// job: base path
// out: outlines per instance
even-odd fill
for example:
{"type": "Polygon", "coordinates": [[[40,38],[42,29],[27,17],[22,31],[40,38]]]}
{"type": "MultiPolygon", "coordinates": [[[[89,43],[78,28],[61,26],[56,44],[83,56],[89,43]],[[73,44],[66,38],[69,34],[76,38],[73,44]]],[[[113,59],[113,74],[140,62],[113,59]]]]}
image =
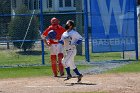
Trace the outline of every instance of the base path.
{"type": "Polygon", "coordinates": [[[140,93],[140,73],[126,73],[124,74],[106,74],[90,75],[86,75],[82,78],[82,82],[78,83],[77,82],[77,78],[73,78],[67,81],[64,81],[65,78],[63,77],[59,78],[54,77],[50,77],[44,76],[46,77],[27,78],[8,79],[1,79],[0,82],[0,93],[61,93],[80,92],[91,92],[95,91],[109,93],[140,93]]]}

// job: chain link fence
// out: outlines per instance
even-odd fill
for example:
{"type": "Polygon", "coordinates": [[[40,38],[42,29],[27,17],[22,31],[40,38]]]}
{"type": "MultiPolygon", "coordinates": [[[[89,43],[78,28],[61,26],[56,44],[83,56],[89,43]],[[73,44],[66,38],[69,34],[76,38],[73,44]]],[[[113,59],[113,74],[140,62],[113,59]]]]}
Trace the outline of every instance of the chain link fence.
{"type": "MultiPolygon", "coordinates": [[[[52,17],[57,17],[60,21],[60,25],[65,26],[66,21],[70,19],[75,21],[76,26],[76,30],[84,37],[84,12],[83,14],[84,5],[83,0],[9,0],[1,0],[0,3],[0,51],[1,49],[0,56],[0,66],[4,66],[25,65],[41,65],[43,56],[44,56],[45,60],[45,64],[46,64],[50,63],[49,52],[46,46],[42,47],[43,46],[44,46],[41,40],[40,36],[43,31],[50,25],[50,21],[52,17]],[[45,51],[43,55],[42,52],[45,51]],[[42,21],[41,17],[42,18],[44,19],[42,21]]],[[[78,47],[79,55],[83,55],[84,53],[84,46],[82,50],[82,48],[78,47]]]]}
{"type": "Polygon", "coordinates": [[[87,7],[85,3],[86,0],[0,0],[0,52],[0,66],[5,66],[26,65],[36,65],[49,64],[50,60],[50,56],[48,48],[44,46],[40,36],[46,28],[50,25],[50,21],[52,17],[57,17],[60,21],[60,25],[64,27],[67,20],[74,20],[76,25],[76,29],[83,37],[83,43],[79,46],[77,46],[77,56],[79,56],[74,59],[77,61],[84,62],[88,61],[85,59],[88,58],[88,52],[89,52],[91,61],[95,61],[114,60],[118,60],[123,59],[123,55],[122,52],[104,53],[91,53],[91,51],[93,47],[91,42],[92,40],[91,33],[91,23],[90,25],[91,20],[85,20],[87,19],[85,18],[91,19],[90,12],[90,0],[87,0],[87,7]],[[89,27],[85,28],[85,23],[89,27]],[[88,42],[84,40],[88,40],[89,38],[89,42],[88,42]],[[87,8],[87,11],[84,10],[87,8]],[[86,54],[87,51],[87,56],[86,54]],[[89,51],[88,50],[89,47],[89,51]]]}

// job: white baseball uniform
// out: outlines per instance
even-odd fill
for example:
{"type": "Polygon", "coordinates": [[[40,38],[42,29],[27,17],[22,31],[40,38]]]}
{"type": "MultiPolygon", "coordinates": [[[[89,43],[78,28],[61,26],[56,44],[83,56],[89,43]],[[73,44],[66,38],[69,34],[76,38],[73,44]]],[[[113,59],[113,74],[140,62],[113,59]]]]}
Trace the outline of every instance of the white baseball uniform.
{"type": "Polygon", "coordinates": [[[63,46],[60,44],[53,44],[49,47],[50,53],[50,55],[58,55],[59,53],[63,53],[63,46]]]}
{"type": "Polygon", "coordinates": [[[75,69],[76,67],[75,63],[74,62],[74,58],[77,52],[76,47],[76,43],[78,40],[82,40],[82,37],[77,31],[73,30],[69,30],[71,31],[67,31],[62,34],[61,39],[64,43],[65,56],[64,57],[62,60],[62,62],[65,67],[65,68],[70,67],[71,69],[75,69]]]}

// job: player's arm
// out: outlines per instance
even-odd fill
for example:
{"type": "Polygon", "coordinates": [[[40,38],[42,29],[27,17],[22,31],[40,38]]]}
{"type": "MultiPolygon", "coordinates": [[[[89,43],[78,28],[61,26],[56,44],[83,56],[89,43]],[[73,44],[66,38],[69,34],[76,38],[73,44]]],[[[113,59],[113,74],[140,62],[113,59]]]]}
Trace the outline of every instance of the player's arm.
{"type": "Polygon", "coordinates": [[[48,34],[48,33],[50,30],[49,26],[43,33],[41,36],[42,39],[47,46],[50,46],[50,44],[46,38],[48,34]]]}
{"type": "Polygon", "coordinates": [[[76,44],[78,45],[82,43],[82,39],[78,39],[80,40],[77,40],[76,44]]]}
{"type": "Polygon", "coordinates": [[[41,37],[43,41],[45,44],[45,45],[50,46],[50,44],[46,38],[47,37],[42,34],[41,37]]]}
{"type": "Polygon", "coordinates": [[[61,39],[57,42],[60,44],[64,45],[64,35],[62,33],[61,39]]]}
{"type": "Polygon", "coordinates": [[[76,34],[76,38],[77,42],[76,40],[75,45],[77,45],[81,44],[83,39],[81,35],[77,32],[76,32],[75,36],[76,34]]]}

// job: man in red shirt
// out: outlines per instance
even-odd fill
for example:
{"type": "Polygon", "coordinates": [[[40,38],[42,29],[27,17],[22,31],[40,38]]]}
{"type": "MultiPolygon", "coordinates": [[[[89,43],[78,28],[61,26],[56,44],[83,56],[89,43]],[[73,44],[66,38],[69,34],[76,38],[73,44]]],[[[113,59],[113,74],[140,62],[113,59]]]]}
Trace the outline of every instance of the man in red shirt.
{"type": "Polygon", "coordinates": [[[58,63],[58,67],[60,72],[60,76],[63,76],[64,74],[64,68],[62,64],[63,52],[63,47],[62,45],[58,43],[58,39],[59,40],[61,39],[61,35],[64,34],[62,33],[66,31],[63,27],[59,25],[59,21],[60,22],[57,18],[53,17],[51,20],[51,25],[47,28],[46,29],[41,36],[41,37],[46,45],[49,46],[50,52],[50,56],[51,60],[52,70],[55,78],[56,77],[58,76],[57,65],[57,61],[58,63]],[[46,40],[47,35],[48,37],[48,32],[52,30],[54,30],[56,33],[56,38],[54,39],[48,39],[46,40]]]}

